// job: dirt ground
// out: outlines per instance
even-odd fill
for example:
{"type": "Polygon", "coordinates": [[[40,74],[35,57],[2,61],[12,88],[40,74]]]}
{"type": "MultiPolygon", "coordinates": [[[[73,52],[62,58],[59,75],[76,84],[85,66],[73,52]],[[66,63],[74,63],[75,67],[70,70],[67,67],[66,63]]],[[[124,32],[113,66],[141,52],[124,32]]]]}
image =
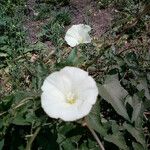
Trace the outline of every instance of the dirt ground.
{"type": "Polygon", "coordinates": [[[95,1],[91,0],[72,0],[70,1],[71,7],[71,8],[73,16],[72,20],[72,24],[76,24],[83,23],[91,25],[91,26],[93,29],[93,33],[96,37],[100,37],[103,33],[105,33],[111,24],[111,22],[113,18],[112,13],[113,13],[113,9],[110,8],[101,10],[95,5],[97,5],[95,1]]]}
{"type": "MultiPolygon", "coordinates": [[[[69,7],[72,17],[71,25],[76,24],[84,23],[85,24],[89,24],[92,28],[92,32],[93,36],[98,37],[99,37],[107,31],[111,24],[111,22],[113,18],[113,9],[111,8],[109,8],[101,10],[98,8],[96,2],[93,0],[70,0],[70,3],[69,7]]],[[[32,20],[33,17],[35,13],[34,10],[34,8],[36,4],[36,0],[28,0],[27,3],[27,7],[29,11],[28,16],[29,16],[27,20],[25,22],[25,26],[27,30],[28,34],[28,41],[33,44],[37,42],[38,40],[38,33],[40,32],[41,28],[42,25],[48,21],[48,19],[41,21],[36,21],[32,20]]],[[[48,45],[46,46],[51,46],[50,41],[46,43],[48,45]]],[[[68,28],[67,26],[66,29],[68,28]]]]}

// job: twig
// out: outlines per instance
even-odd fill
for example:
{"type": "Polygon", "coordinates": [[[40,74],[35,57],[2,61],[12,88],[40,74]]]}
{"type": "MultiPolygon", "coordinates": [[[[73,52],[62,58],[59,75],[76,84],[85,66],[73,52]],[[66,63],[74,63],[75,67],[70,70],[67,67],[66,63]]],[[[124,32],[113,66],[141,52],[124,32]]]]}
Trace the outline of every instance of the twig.
{"type": "Polygon", "coordinates": [[[5,111],[1,113],[0,112],[0,116],[1,116],[7,113],[9,111],[5,111]]]}
{"type": "Polygon", "coordinates": [[[38,127],[32,136],[27,144],[26,148],[24,149],[27,150],[31,150],[32,144],[35,139],[41,128],[42,127],[38,127]]]}
{"type": "Polygon", "coordinates": [[[150,115],[150,111],[148,112],[144,112],[145,115],[150,115]]]}
{"type": "Polygon", "coordinates": [[[105,149],[102,143],[96,133],[90,126],[87,121],[85,117],[86,124],[85,122],[85,126],[87,126],[87,127],[90,131],[97,142],[100,148],[100,150],[105,150],[105,149]]]}

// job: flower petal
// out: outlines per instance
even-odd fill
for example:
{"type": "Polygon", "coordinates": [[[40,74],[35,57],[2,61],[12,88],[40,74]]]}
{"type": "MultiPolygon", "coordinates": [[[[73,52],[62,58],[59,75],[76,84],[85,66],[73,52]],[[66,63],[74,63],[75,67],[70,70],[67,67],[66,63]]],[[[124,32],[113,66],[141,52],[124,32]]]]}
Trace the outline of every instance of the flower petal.
{"type": "Polygon", "coordinates": [[[91,43],[91,38],[88,33],[83,33],[83,35],[81,31],[80,35],[81,33],[82,35],[82,36],[84,43],[91,43]]]}
{"type": "Polygon", "coordinates": [[[79,108],[80,114],[82,114],[82,116],[84,116],[88,115],[93,105],[92,105],[85,101],[82,105],[83,106],[79,108]]]}
{"type": "Polygon", "coordinates": [[[68,106],[68,108],[64,108],[62,111],[62,113],[60,117],[62,120],[67,121],[74,121],[80,118],[81,118],[78,110],[76,106],[75,108],[74,104],[73,106],[68,106]]]}
{"type": "Polygon", "coordinates": [[[66,67],[57,72],[55,72],[48,76],[45,80],[43,84],[42,89],[43,92],[41,96],[41,101],[42,107],[47,114],[49,116],[53,118],[60,118],[65,121],[73,121],[79,119],[83,117],[89,113],[92,107],[92,106],[96,101],[97,96],[98,94],[98,90],[96,84],[96,83],[93,78],[89,76],[87,72],[81,69],[74,67],[66,67]],[[69,103],[67,98],[75,100],[75,102],[73,103],[69,103]]]}
{"type": "Polygon", "coordinates": [[[71,86],[71,82],[68,77],[64,74],[62,72],[60,75],[60,72],[55,72],[53,73],[46,78],[42,87],[42,89],[43,91],[48,90],[50,91],[51,90],[50,87],[57,88],[57,90],[58,90],[64,94],[68,92],[69,90],[70,92],[71,86]],[[67,87],[66,85],[67,83],[67,87]]]}
{"type": "Polygon", "coordinates": [[[88,78],[88,73],[85,71],[79,68],[73,67],[68,67],[68,66],[64,68],[59,71],[61,72],[66,75],[66,76],[70,78],[71,81],[74,81],[74,83],[78,82],[82,83],[80,81],[86,78],[87,76],[88,78]]]}
{"type": "Polygon", "coordinates": [[[65,38],[65,39],[67,42],[67,44],[71,46],[72,47],[73,47],[79,44],[78,40],[76,39],[78,38],[75,38],[70,35],[66,35],[65,38]]]}
{"type": "Polygon", "coordinates": [[[91,30],[91,27],[88,25],[84,25],[84,30],[88,32],[92,31],[91,30]]]}
{"type": "Polygon", "coordinates": [[[65,39],[68,45],[71,45],[69,46],[73,47],[81,43],[90,43],[91,41],[91,39],[88,32],[91,30],[91,27],[87,25],[81,24],[77,24],[79,25],[74,25],[70,28],[69,28],[67,32],[66,31],[65,39]]]}
{"type": "Polygon", "coordinates": [[[51,93],[45,92],[42,93],[41,98],[41,103],[42,107],[47,114],[49,116],[53,118],[59,118],[60,114],[61,116],[60,112],[61,108],[62,108],[62,104],[63,104],[65,100],[63,96],[57,95],[56,96],[54,91],[51,91],[51,93]]]}

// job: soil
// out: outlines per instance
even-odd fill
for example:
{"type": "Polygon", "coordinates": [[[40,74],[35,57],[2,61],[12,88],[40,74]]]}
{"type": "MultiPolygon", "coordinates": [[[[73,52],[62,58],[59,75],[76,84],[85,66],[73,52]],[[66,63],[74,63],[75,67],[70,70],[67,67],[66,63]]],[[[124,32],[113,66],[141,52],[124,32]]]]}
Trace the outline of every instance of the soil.
{"type": "MultiPolygon", "coordinates": [[[[71,25],[76,24],[85,23],[83,24],[88,24],[92,27],[93,31],[92,32],[95,37],[99,37],[101,36],[107,31],[111,24],[111,22],[113,18],[112,13],[113,13],[113,9],[111,8],[100,10],[97,6],[96,2],[93,0],[70,0],[70,3],[69,8],[72,14],[72,18],[71,25]]],[[[34,9],[34,8],[36,4],[36,0],[28,0],[27,3],[27,7],[29,11],[28,18],[26,21],[25,26],[27,30],[28,34],[28,42],[33,44],[37,42],[38,42],[38,34],[40,33],[42,25],[47,22],[47,18],[46,20],[38,21],[36,21],[32,19],[35,14],[34,9]]],[[[49,48],[51,46],[50,41],[46,43],[49,48]]],[[[67,26],[66,29],[68,28],[67,26]]]]}
{"type": "Polygon", "coordinates": [[[99,37],[107,31],[111,24],[111,22],[113,18],[112,13],[113,13],[113,9],[111,8],[109,8],[101,10],[97,7],[97,3],[95,1],[91,0],[71,0],[70,3],[72,10],[71,8],[73,15],[72,24],[77,24],[82,23],[89,24],[93,29],[93,34],[97,37],[99,37]]]}
{"type": "Polygon", "coordinates": [[[41,26],[44,24],[42,21],[35,21],[32,19],[34,16],[35,11],[34,11],[36,3],[36,0],[27,0],[27,7],[26,5],[27,13],[28,17],[26,21],[25,19],[25,27],[27,30],[28,37],[27,38],[27,42],[33,44],[37,42],[38,40],[38,34],[40,31],[41,26]]]}

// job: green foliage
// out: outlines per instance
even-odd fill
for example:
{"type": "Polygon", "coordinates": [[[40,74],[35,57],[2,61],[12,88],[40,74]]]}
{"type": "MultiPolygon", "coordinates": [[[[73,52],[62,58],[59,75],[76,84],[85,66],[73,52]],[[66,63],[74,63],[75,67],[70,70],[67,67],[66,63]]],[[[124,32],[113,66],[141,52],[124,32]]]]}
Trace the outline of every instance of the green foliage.
{"type": "Polygon", "coordinates": [[[45,0],[46,3],[50,3],[54,5],[68,5],[70,1],[71,0],[45,0]]]}
{"type": "Polygon", "coordinates": [[[63,23],[65,25],[69,25],[71,22],[71,17],[69,12],[67,11],[63,11],[59,13],[56,17],[56,21],[60,22],[58,23],[63,23]]]}
{"type": "Polygon", "coordinates": [[[4,140],[1,140],[0,143],[0,150],[2,150],[4,144],[4,140]]]}
{"type": "Polygon", "coordinates": [[[54,45],[58,46],[63,44],[63,40],[62,37],[64,34],[64,25],[66,25],[70,24],[70,20],[71,20],[69,13],[70,12],[64,11],[62,11],[60,12],[45,25],[43,26],[43,30],[40,34],[41,41],[48,41],[48,40],[52,41],[54,45]]]}
{"type": "Polygon", "coordinates": [[[126,90],[123,88],[121,86],[118,80],[116,75],[114,76],[108,76],[106,80],[104,85],[100,86],[99,87],[99,92],[102,97],[103,98],[109,102],[117,112],[119,114],[129,121],[130,121],[130,119],[127,113],[127,111],[125,107],[125,98],[126,98],[128,94],[126,90]]]}
{"type": "Polygon", "coordinates": [[[149,16],[142,16],[136,26],[129,29],[122,33],[123,26],[133,19],[144,8],[144,4],[149,1],[120,1],[104,0],[98,2],[101,9],[111,5],[115,7],[120,14],[116,14],[116,18],[114,18],[113,24],[109,31],[96,41],[93,37],[92,44],[80,45],[74,48],[70,48],[64,40],[65,30],[71,23],[72,12],[70,11],[70,7],[62,7],[69,4],[69,0],[61,0],[57,1],[45,0],[36,2],[35,11],[36,15],[32,16],[33,21],[38,21],[43,24],[38,34],[39,38],[37,43],[31,44],[27,42],[27,34],[24,22],[29,19],[26,13],[27,10],[26,1],[22,0],[8,0],[0,2],[0,85],[0,150],[8,149],[9,150],[23,150],[28,148],[28,145],[31,149],[58,150],[73,150],[77,149],[82,150],[99,150],[98,145],[87,128],[84,126],[85,122],[93,129],[101,140],[106,150],[112,149],[115,150],[145,150],[149,149],[150,129],[149,125],[150,121],[149,117],[150,105],[150,60],[148,40],[148,33],[147,29],[149,16]],[[76,122],[64,122],[61,120],[57,120],[50,118],[46,115],[41,107],[40,99],[41,91],[41,87],[46,76],[55,71],[66,66],[76,66],[88,71],[95,79],[99,88],[99,96],[97,102],[93,107],[89,115],[85,118],[76,122]],[[115,38],[119,33],[121,37],[116,43],[115,38]],[[46,45],[47,41],[51,43],[51,47],[46,45]],[[131,45],[126,47],[126,43],[131,45]]]}
{"type": "Polygon", "coordinates": [[[126,123],[123,124],[123,125],[126,130],[134,137],[137,141],[138,142],[143,146],[143,149],[146,149],[145,138],[143,133],[142,130],[139,130],[130,125],[126,123]]]}
{"type": "Polygon", "coordinates": [[[62,38],[65,33],[64,32],[64,27],[65,25],[69,25],[71,22],[71,17],[70,13],[66,8],[65,10],[61,10],[56,13],[52,11],[53,12],[49,13],[49,17],[51,17],[51,18],[44,26],[43,24],[42,31],[39,35],[40,38],[42,42],[48,41],[50,40],[57,48],[62,46],[64,42],[62,38]]]}
{"type": "Polygon", "coordinates": [[[125,119],[123,124],[119,125],[113,120],[103,119],[103,116],[100,116],[100,111],[99,104],[96,104],[93,108],[91,112],[88,116],[88,121],[89,125],[101,135],[101,136],[105,138],[103,139],[114,144],[120,148],[121,149],[123,149],[128,150],[131,145],[128,147],[127,139],[125,139],[125,133],[126,131],[130,133],[136,140],[137,143],[133,143],[133,148],[137,146],[138,147],[142,147],[142,149],[147,149],[146,146],[144,134],[145,133],[141,130],[143,125],[138,123],[142,121],[142,117],[143,111],[144,111],[142,102],[139,102],[138,98],[134,96],[132,100],[132,98],[127,96],[128,94],[126,90],[121,86],[116,75],[113,75],[108,77],[103,85],[104,86],[99,86],[100,94],[105,100],[111,104],[118,114],[119,114],[129,121],[125,121],[125,119]],[[128,115],[127,107],[130,107],[126,104],[129,103],[133,108],[132,114],[130,115],[129,116],[132,116],[132,119],[126,118],[126,114],[128,116],[128,115]],[[122,97],[125,92],[125,97],[127,97],[126,99],[124,97],[124,101],[122,104],[122,97]],[[113,84],[112,86],[108,86],[109,84],[113,84]],[[107,95],[106,93],[106,88],[108,91],[107,95]],[[134,125],[130,124],[134,123],[134,125]]]}
{"type": "Polygon", "coordinates": [[[50,40],[52,41],[54,45],[61,45],[62,43],[62,38],[61,38],[64,32],[64,28],[63,25],[62,25],[57,22],[50,21],[48,24],[43,27],[43,30],[41,34],[40,35],[41,41],[46,41],[50,40]]]}

